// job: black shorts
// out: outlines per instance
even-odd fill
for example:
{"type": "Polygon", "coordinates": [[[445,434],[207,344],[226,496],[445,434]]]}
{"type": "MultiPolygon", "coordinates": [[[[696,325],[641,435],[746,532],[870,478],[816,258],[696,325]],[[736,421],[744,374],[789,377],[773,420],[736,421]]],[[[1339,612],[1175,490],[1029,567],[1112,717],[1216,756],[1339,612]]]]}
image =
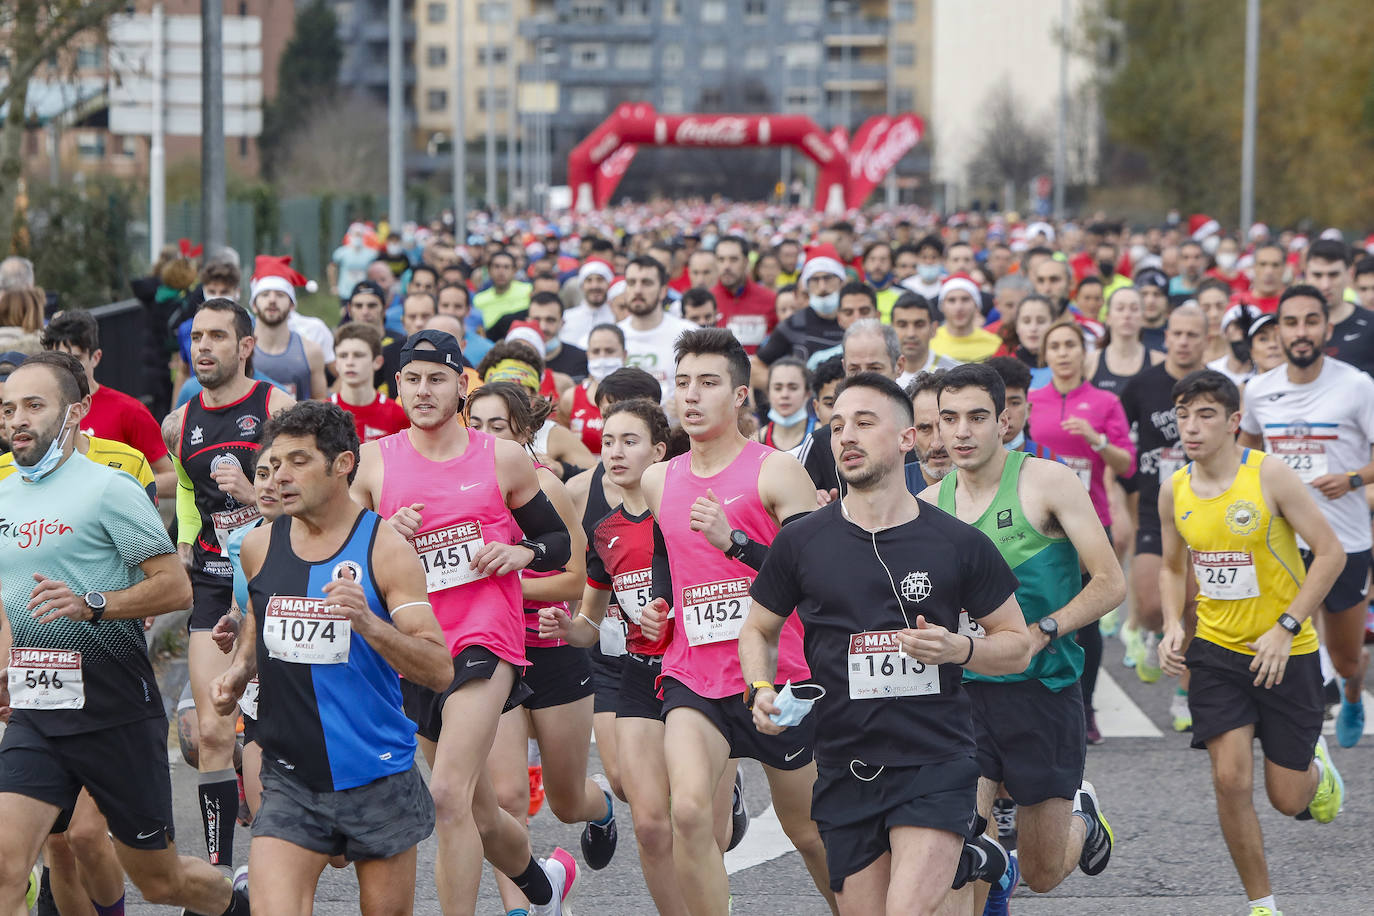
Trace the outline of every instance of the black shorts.
{"type": "Polygon", "coordinates": [[[889,830],[901,826],[923,827],[951,832],[969,840],[976,820],[978,765],[972,758],[961,758],[953,761],[906,767],[870,767],[855,763],[845,768],[818,764],[812,800],[812,815],[825,847],[831,891],[841,892],[846,878],[863,870],[891,850],[889,830]]]}
{"type": "Polygon", "coordinates": [[[192,565],[189,574],[193,590],[193,600],[191,614],[188,620],[188,631],[193,632],[211,630],[229,610],[233,602],[232,587],[232,568],[228,560],[219,554],[208,552],[195,543],[192,547],[192,565]]]}
{"type": "MultiPolygon", "coordinates": [[[[1346,610],[1362,603],[1368,598],[1369,576],[1371,565],[1371,552],[1367,550],[1346,554],[1345,566],[1325,597],[1323,603],[1327,611],[1333,613],[1346,610]]],[[[1313,553],[1304,549],[1301,554],[1305,566],[1309,568],[1313,559],[1313,553]]]]}
{"type": "Polygon", "coordinates": [[[1078,681],[1058,692],[1050,691],[1039,679],[1014,682],[967,681],[963,686],[970,699],[977,760],[983,778],[1005,784],[1008,793],[1018,805],[1031,806],[1052,798],[1074,799],[1082,783],[1086,751],[1084,705],[1078,681]]]}
{"type": "Polygon", "coordinates": [[[594,644],[589,651],[595,690],[594,699],[594,714],[609,713],[616,713],[625,656],[608,656],[601,652],[599,645],[594,644]]]}
{"type": "Polygon", "coordinates": [[[1324,719],[1322,675],[1317,651],[1290,657],[1281,683],[1269,688],[1253,686],[1255,674],[1248,669],[1254,657],[1226,649],[1208,641],[1194,637],[1184,656],[1191,676],[1188,698],[1193,720],[1192,747],[1202,749],[1211,738],[1253,724],[1265,758],[1282,767],[1303,772],[1309,767],[1324,719]]]}
{"type": "Polygon", "coordinates": [[[1162,524],[1158,514],[1157,508],[1148,512],[1142,508],[1139,513],[1138,526],[1135,537],[1135,553],[1162,556],[1162,524]]]}
{"type": "Polygon", "coordinates": [[[680,707],[695,709],[707,717],[715,728],[725,737],[730,749],[729,758],[749,758],[774,769],[785,771],[800,769],[812,761],[815,742],[816,715],[807,715],[799,725],[788,728],[779,735],[766,735],[758,731],[753,721],[753,713],[744,703],[742,693],[722,698],[704,698],[674,678],[664,677],[661,682],[663,701],[663,716],[665,720],[673,709],[680,707]]]}
{"type": "Polygon", "coordinates": [[[662,657],[627,654],[624,658],[623,670],[619,686],[616,710],[617,718],[640,718],[662,720],[664,702],[658,698],[657,680],[662,671],[662,657]]]}
{"type": "MultiPolygon", "coordinates": [[[[442,725],[443,706],[449,697],[468,682],[481,679],[491,680],[503,660],[482,646],[468,646],[454,658],[454,678],[450,685],[442,691],[436,691],[404,679],[400,680],[403,706],[406,716],[416,723],[418,736],[437,743],[442,725]]],[[[514,683],[502,709],[503,713],[519,705],[528,694],[528,689],[518,671],[514,683]]]]}
{"type": "Polygon", "coordinates": [[[595,688],[592,682],[593,674],[588,651],[582,647],[565,645],[554,647],[526,647],[526,654],[531,664],[525,669],[523,679],[531,692],[519,704],[530,710],[563,706],[593,695],[595,688]]]}
{"type": "Polygon", "coordinates": [[[344,855],[350,861],[385,859],[406,852],[431,835],[436,820],[432,798],[417,767],[357,787],[339,791],[313,792],[268,756],[264,756],[261,770],[262,798],[252,825],[253,837],[271,837],[326,856],[344,855]]]}
{"type": "Polygon", "coordinates": [[[82,787],[88,791],[108,823],[109,833],[122,844],[141,850],[163,850],[174,839],[172,790],[167,758],[167,721],[160,716],[97,731],[67,736],[46,736],[34,727],[29,715],[16,711],[0,742],[0,793],[13,793],[55,805],[69,816],[82,787]]]}

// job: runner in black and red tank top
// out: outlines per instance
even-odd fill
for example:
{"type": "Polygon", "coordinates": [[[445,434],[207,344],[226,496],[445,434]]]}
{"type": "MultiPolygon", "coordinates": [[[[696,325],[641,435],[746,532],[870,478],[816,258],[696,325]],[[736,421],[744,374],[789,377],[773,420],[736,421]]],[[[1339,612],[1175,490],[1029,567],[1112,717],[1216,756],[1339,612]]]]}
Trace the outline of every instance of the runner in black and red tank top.
{"type": "Polygon", "coordinates": [[[238,807],[238,784],[233,764],[234,718],[216,714],[210,696],[210,684],[228,667],[230,659],[215,645],[210,631],[229,610],[232,600],[232,568],[223,551],[228,535],[236,528],[259,519],[251,479],[261,432],[271,414],[295,403],[286,393],[250,378],[247,366],[254,349],[252,320],[245,309],[228,299],[211,299],[202,304],[192,321],[191,350],[194,372],[203,389],[199,396],[171,413],[163,423],[163,438],[173,456],[179,482],[177,497],[178,549],[190,569],[193,596],[187,664],[199,730],[199,797],[210,863],[232,868],[233,829],[238,807]]]}

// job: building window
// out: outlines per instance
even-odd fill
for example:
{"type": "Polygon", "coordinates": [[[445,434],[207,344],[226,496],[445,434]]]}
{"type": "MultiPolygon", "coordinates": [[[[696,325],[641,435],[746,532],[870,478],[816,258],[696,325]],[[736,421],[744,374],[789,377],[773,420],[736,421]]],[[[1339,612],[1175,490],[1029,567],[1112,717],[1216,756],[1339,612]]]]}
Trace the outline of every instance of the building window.
{"type": "Polygon", "coordinates": [[[446,66],[447,56],[447,50],[445,46],[439,45],[431,45],[426,48],[426,65],[431,68],[441,68],[446,66]]]}
{"type": "Polygon", "coordinates": [[[478,3],[479,20],[485,23],[504,22],[509,19],[509,5],[503,0],[490,0],[490,2],[478,3]]]}
{"type": "Polygon", "coordinates": [[[662,105],[663,110],[669,112],[680,112],[684,109],[683,100],[683,92],[681,86],[667,86],[663,88],[662,105]]]}
{"type": "Polygon", "coordinates": [[[821,62],[821,46],[816,43],[792,43],[785,46],[784,53],[785,66],[792,68],[814,68],[819,66],[821,62]]]}
{"type": "Polygon", "coordinates": [[[117,141],[116,151],[119,156],[126,158],[132,158],[136,155],[138,142],[137,138],[129,136],[120,136],[117,141]]]}
{"type": "Polygon", "coordinates": [[[661,65],[664,70],[680,70],[684,64],[684,55],[682,46],[678,44],[668,44],[663,47],[662,54],[662,63],[661,65]]]}
{"type": "Polygon", "coordinates": [[[914,43],[904,42],[899,42],[894,45],[894,65],[902,67],[910,67],[915,65],[915,47],[914,43]]]}
{"type": "Polygon", "coordinates": [[[718,89],[706,89],[702,91],[700,107],[706,111],[723,109],[724,103],[724,94],[722,90],[718,89]]]}
{"type": "Polygon", "coordinates": [[[649,21],[651,10],[649,0],[617,0],[617,8],[618,18],[625,23],[639,23],[649,21]]]}
{"type": "Polygon", "coordinates": [[[601,69],[607,67],[607,49],[605,43],[575,43],[570,46],[570,63],[572,68],[579,69],[601,69]]]}
{"type": "Polygon", "coordinates": [[[83,132],[78,134],[77,142],[79,157],[86,160],[104,160],[106,145],[104,134],[93,132],[83,132]]]}
{"type": "Polygon", "coordinates": [[[429,89],[426,93],[426,107],[428,111],[435,112],[445,111],[448,107],[448,94],[446,90],[442,89],[429,89]]]}
{"type": "Polygon", "coordinates": [[[427,15],[427,21],[432,24],[439,24],[445,22],[447,10],[447,4],[442,2],[429,2],[426,7],[427,15]]]}
{"type": "Polygon", "coordinates": [[[76,65],[79,70],[92,70],[104,68],[105,62],[105,49],[98,46],[89,45],[78,48],[76,58],[76,65]]]}
{"type": "Polygon", "coordinates": [[[607,95],[605,89],[589,87],[578,87],[571,90],[569,100],[569,108],[571,112],[581,114],[603,114],[607,109],[607,95]]]}
{"type": "Polygon", "coordinates": [[[599,22],[605,19],[605,4],[596,0],[579,0],[571,5],[571,18],[575,21],[590,21],[599,22]]]}
{"type": "Polygon", "coordinates": [[[726,7],[725,0],[702,0],[700,8],[700,20],[704,23],[721,23],[725,21],[726,15],[726,7]]]}
{"type": "Polygon", "coordinates": [[[646,70],[652,67],[652,46],[648,44],[633,44],[627,43],[616,46],[615,65],[618,70],[646,70]]]}
{"type": "Polygon", "coordinates": [[[504,110],[508,107],[509,99],[506,88],[502,87],[491,90],[483,89],[478,93],[478,106],[480,111],[486,111],[489,107],[495,110],[504,110]]]}
{"type": "Polygon", "coordinates": [[[789,0],[785,5],[785,18],[787,22],[818,22],[821,18],[821,0],[789,0]]]}
{"type": "Polygon", "coordinates": [[[791,87],[786,90],[784,105],[784,111],[791,112],[809,113],[815,110],[819,92],[814,87],[791,87]]]}
{"type": "Polygon", "coordinates": [[[682,12],[682,5],[681,0],[667,0],[663,5],[663,20],[666,22],[676,22],[680,21],[682,12]]]}
{"type": "Polygon", "coordinates": [[[895,90],[894,99],[895,108],[900,112],[910,112],[915,110],[915,95],[913,90],[899,88],[895,90]]]}
{"type": "Polygon", "coordinates": [[[766,0],[744,0],[744,19],[746,23],[752,23],[757,24],[767,21],[767,4],[766,0]]]}
{"type": "Polygon", "coordinates": [[[913,21],[916,17],[914,0],[894,0],[892,7],[894,20],[906,22],[913,21]]]}
{"type": "Polygon", "coordinates": [[[725,47],[717,45],[713,45],[703,49],[700,59],[700,66],[705,69],[721,69],[725,67],[726,59],[725,47]]]}
{"type": "Polygon", "coordinates": [[[769,62],[770,48],[765,46],[751,46],[746,49],[744,57],[744,65],[746,69],[767,69],[769,62]]]}
{"type": "MultiPolygon", "coordinates": [[[[500,45],[494,45],[491,49],[491,59],[494,64],[499,65],[505,63],[507,58],[507,47],[500,45]]],[[[477,52],[478,62],[479,66],[486,66],[488,62],[487,57],[487,46],[479,46],[477,52]]]]}

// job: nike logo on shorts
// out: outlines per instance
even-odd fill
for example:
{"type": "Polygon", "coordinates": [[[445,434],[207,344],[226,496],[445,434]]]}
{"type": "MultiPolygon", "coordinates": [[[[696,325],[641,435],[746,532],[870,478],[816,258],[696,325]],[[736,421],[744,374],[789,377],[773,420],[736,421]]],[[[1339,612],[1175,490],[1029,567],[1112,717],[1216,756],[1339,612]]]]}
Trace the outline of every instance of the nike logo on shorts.
{"type": "Polygon", "coordinates": [[[141,833],[137,834],[137,840],[145,840],[150,839],[156,836],[159,832],[158,830],[154,830],[146,833],[141,833]]]}
{"type": "Polygon", "coordinates": [[[590,677],[582,679],[579,683],[579,686],[584,686],[588,683],[591,678],[590,677]]]}
{"type": "Polygon", "coordinates": [[[789,754],[785,755],[784,759],[786,762],[790,762],[805,751],[804,747],[796,750],[789,754]]]}
{"type": "Polygon", "coordinates": [[[485,664],[485,660],[470,660],[466,663],[465,667],[475,667],[480,665],[485,664]]]}

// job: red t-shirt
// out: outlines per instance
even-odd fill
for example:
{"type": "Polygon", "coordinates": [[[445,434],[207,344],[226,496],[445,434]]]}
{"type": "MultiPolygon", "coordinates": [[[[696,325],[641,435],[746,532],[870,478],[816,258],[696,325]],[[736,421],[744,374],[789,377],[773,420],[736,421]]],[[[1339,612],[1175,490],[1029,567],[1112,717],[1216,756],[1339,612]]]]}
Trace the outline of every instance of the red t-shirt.
{"type": "Polygon", "coordinates": [[[710,290],[716,300],[721,319],[720,326],[729,329],[744,346],[747,353],[753,354],[766,336],[774,330],[777,322],[775,306],[776,292],[747,279],[737,294],[718,283],[710,290]]]}
{"type": "Polygon", "coordinates": [[[1239,272],[1233,277],[1228,277],[1223,274],[1215,267],[1206,271],[1205,276],[1221,280],[1229,285],[1233,294],[1246,293],[1250,287],[1250,279],[1243,273],[1239,272]]]}
{"type": "Polygon", "coordinates": [[[88,435],[121,442],[139,450],[151,465],[168,454],[159,425],[147,407],[135,398],[105,385],[100,385],[92,396],[90,411],[81,423],[81,430],[88,435]]]}
{"type": "Polygon", "coordinates": [[[1281,293],[1270,296],[1258,296],[1251,290],[1244,292],[1234,293],[1231,299],[1232,304],[1249,304],[1257,307],[1266,314],[1272,314],[1277,312],[1279,301],[1281,293]]]}
{"type": "Polygon", "coordinates": [[[602,447],[602,435],[604,420],[600,411],[587,394],[587,383],[583,382],[574,387],[573,402],[570,414],[570,427],[593,454],[599,454],[602,447]]]}
{"type": "Polygon", "coordinates": [[[378,391],[374,399],[369,405],[357,406],[346,403],[337,392],[330,396],[330,401],[351,414],[354,420],[357,433],[361,442],[373,441],[410,427],[409,421],[400,405],[378,391]]]}
{"type": "Polygon", "coordinates": [[[658,640],[652,641],[645,637],[638,624],[642,611],[650,603],[652,590],[652,562],[654,549],[653,518],[647,511],[640,518],[629,516],[622,505],[596,523],[588,548],[587,567],[587,583],[600,591],[612,591],[623,617],[627,651],[638,654],[662,656],[672,635],[672,622],[668,620],[658,640]]]}

